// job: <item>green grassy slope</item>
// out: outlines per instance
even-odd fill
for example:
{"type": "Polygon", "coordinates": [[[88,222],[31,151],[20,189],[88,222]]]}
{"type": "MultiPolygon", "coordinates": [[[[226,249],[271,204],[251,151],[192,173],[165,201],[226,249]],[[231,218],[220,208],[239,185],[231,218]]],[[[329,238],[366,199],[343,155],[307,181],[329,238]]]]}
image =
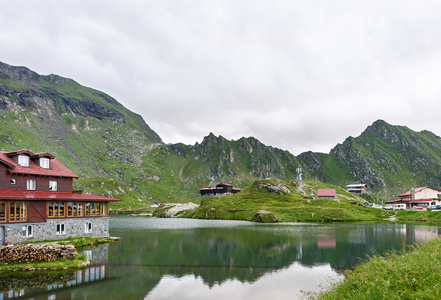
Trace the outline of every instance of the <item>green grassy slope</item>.
{"type": "Polygon", "coordinates": [[[264,222],[288,222],[305,221],[318,222],[341,221],[363,221],[383,219],[391,213],[382,210],[367,208],[357,205],[365,202],[362,198],[350,193],[339,187],[311,181],[305,181],[303,186],[297,186],[275,179],[265,179],[256,181],[241,192],[234,195],[222,197],[207,197],[202,199],[200,208],[186,214],[184,217],[212,219],[231,219],[264,222]],[[316,195],[319,188],[335,188],[337,195],[336,200],[318,199],[310,199],[309,196],[312,192],[316,195]]]}

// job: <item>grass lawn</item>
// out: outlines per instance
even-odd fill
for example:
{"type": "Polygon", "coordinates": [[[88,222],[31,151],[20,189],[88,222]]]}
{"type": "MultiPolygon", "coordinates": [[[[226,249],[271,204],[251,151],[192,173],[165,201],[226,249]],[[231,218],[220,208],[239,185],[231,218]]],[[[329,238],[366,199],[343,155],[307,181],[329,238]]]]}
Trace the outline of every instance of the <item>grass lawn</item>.
{"type": "Polygon", "coordinates": [[[200,207],[196,210],[185,213],[183,217],[207,219],[230,219],[263,222],[328,222],[373,221],[388,218],[392,213],[388,211],[360,206],[365,202],[365,200],[339,187],[312,181],[304,181],[302,186],[297,186],[275,179],[267,179],[257,181],[239,193],[233,195],[221,197],[207,197],[202,199],[200,207]],[[312,193],[317,194],[317,189],[336,189],[336,199],[332,200],[312,198],[308,197],[312,193]]]}
{"type": "Polygon", "coordinates": [[[41,261],[34,263],[26,263],[4,264],[0,264],[0,273],[12,272],[27,271],[50,270],[62,270],[76,268],[80,268],[85,266],[89,263],[85,255],[77,255],[76,259],[70,260],[65,258],[52,262],[41,261]]]}

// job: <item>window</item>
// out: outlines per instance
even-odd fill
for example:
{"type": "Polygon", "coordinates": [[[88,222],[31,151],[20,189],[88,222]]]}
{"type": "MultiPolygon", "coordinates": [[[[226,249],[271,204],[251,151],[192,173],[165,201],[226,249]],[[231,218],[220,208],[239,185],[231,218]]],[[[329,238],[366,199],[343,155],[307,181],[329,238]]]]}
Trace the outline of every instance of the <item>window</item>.
{"type": "Polygon", "coordinates": [[[92,223],[88,222],[86,222],[85,225],[85,233],[92,233],[92,223]]]}
{"type": "Polygon", "coordinates": [[[57,181],[49,181],[49,190],[52,191],[57,191],[57,181]]]}
{"type": "Polygon", "coordinates": [[[26,221],[27,217],[26,202],[22,201],[15,201],[17,202],[12,202],[10,205],[10,216],[9,218],[11,222],[24,221],[26,221]]]}
{"type": "Polygon", "coordinates": [[[86,216],[105,216],[106,214],[106,203],[98,202],[89,202],[87,203],[86,204],[85,210],[86,212],[86,216]]]}
{"type": "Polygon", "coordinates": [[[6,220],[6,203],[4,202],[0,202],[0,222],[5,222],[6,220]]]}
{"type": "Polygon", "coordinates": [[[56,231],[57,233],[55,234],[60,235],[64,235],[65,233],[65,224],[63,223],[59,224],[57,224],[56,231]]]}
{"type": "Polygon", "coordinates": [[[19,165],[26,167],[29,167],[29,156],[23,155],[19,155],[18,157],[18,161],[19,165]]]}
{"type": "Polygon", "coordinates": [[[67,207],[67,216],[71,217],[82,216],[83,216],[83,204],[80,202],[68,202],[67,207]]]}
{"type": "Polygon", "coordinates": [[[48,217],[64,217],[65,215],[65,203],[63,202],[48,202],[48,217]]]}
{"type": "Polygon", "coordinates": [[[36,180],[30,179],[28,179],[27,182],[27,190],[36,190],[36,180]]]}
{"type": "Polygon", "coordinates": [[[50,162],[49,158],[40,158],[40,165],[42,168],[49,169],[50,167],[50,162]]]}
{"type": "Polygon", "coordinates": [[[31,225],[25,225],[23,226],[22,227],[22,237],[32,237],[33,235],[33,226],[31,225]]]}
{"type": "Polygon", "coordinates": [[[16,179],[11,179],[10,182],[12,184],[16,184],[16,179]]]}

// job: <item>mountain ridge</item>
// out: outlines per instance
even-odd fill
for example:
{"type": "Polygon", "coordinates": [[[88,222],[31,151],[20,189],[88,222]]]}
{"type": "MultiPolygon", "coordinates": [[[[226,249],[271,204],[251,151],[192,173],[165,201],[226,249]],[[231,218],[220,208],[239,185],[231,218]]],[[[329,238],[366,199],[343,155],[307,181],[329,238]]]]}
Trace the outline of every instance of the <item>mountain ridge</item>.
{"type": "Polygon", "coordinates": [[[155,131],[151,129],[141,116],[128,110],[115,99],[105,93],[82,86],[73,80],[56,75],[39,75],[25,67],[14,67],[0,62],[0,138],[1,148],[10,151],[23,148],[35,151],[47,151],[52,153],[80,176],[76,187],[87,191],[127,199],[123,205],[133,208],[146,205],[154,201],[182,201],[195,196],[200,188],[213,184],[223,182],[244,188],[256,180],[272,177],[287,181],[296,179],[296,168],[301,167],[305,178],[344,187],[348,183],[359,182],[366,183],[372,191],[385,198],[391,198],[415,185],[428,185],[441,189],[441,138],[429,131],[416,132],[404,126],[395,126],[378,119],[357,137],[348,137],[325,154],[308,151],[296,156],[288,151],[265,145],[254,137],[243,137],[234,141],[210,133],[200,142],[190,146],[180,143],[165,145],[155,131]]]}

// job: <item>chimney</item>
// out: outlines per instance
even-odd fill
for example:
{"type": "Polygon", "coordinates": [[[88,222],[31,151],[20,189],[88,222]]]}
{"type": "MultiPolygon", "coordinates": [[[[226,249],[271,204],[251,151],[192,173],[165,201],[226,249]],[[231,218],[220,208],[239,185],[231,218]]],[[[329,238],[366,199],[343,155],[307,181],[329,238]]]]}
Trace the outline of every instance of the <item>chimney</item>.
{"type": "Polygon", "coordinates": [[[415,200],[415,190],[412,186],[410,193],[411,191],[411,200],[415,200]]]}

